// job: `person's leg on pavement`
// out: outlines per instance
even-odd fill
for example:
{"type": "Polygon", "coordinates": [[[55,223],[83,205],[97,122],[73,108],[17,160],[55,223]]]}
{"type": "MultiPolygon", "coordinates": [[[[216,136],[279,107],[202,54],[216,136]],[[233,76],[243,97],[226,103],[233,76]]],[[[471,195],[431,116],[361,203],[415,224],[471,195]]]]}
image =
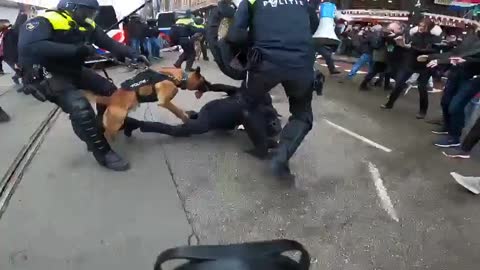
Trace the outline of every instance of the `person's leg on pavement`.
{"type": "Polygon", "coordinates": [[[209,131],[209,120],[207,115],[200,114],[198,119],[190,119],[185,123],[181,125],[173,125],[165,124],[160,122],[156,122],[142,121],[131,118],[127,118],[124,132],[126,136],[130,137],[132,135],[132,131],[139,128],[141,132],[146,133],[155,133],[164,134],[175,137],[187,137],[192,135],[196,135],[203,134],[209,131]]]}
{"type": "Polygon", "coordinates": [[[458,158],[469,159],[471,155],[470,154],[473,149],[480,141],[480,118],[478,118],[476,122],[472,128],[469,132],[465,137],[461,145],[461,147],[452,148],[447,150],[443,152],[447,157],[454,158],[458,158]]]}
{"type": "Polygon", "coordinates": [[[153,57],[158,58],[160,58],[161,42],[159,37],[155,37],[157,38],[150,38],[152,49],[153,57]]]}
{"type": "Polygon", "coordinates": [[[480,78],[476,78],[462,83],[456,95],[455,95],[450,103],[449,110],[450,119],[449,126],[448,135],[438,140],[435,144],[437,146],[446,148],[451,147],[455,147],[460,145],[460,138],[462,134],[462,131],[465,126],[465,108],[471,100],[480,90],[480,78]]]}
{"type": "Polygon", "coordinates": [[[206,39],[205,37],[202,37],[200,41],[201,50],[202,52],[204,62],[205,61],[209,61],[208,52],[207,50],[206,39]]]}
{"type": "Polygon", "coordinates": [[[443,118],[443,126],[438,129],[431,131],[435,134],[444,135],[448,134],[450,119],[449,110],[450,104],[453,98],[457,93],[462,83],[467,80],[470,79],[467,73],[464,72],[464,69],[455,66],[450,68],[447,79],[444,89],[441,101],[442,114],[443,118]]]}
{"type": "MultiPolygon", "coordinates": [[[[182,47],[183,51],[182,53],[177,60],[174,65],[175,67],[180,68],[183,63],[183,62],[187,61],[187,66],[186,70],[187,70],[189,62],[188,61],[190,60],[192,52],[191,53],[192,48],[190,47],[193,47],[193,53],[194,51],[193,43],[187,38],[181,38],[179,44],[182,47]]],[[[195,55],[193,55],[193,60],[194,60],[195,55]]],[[[191,64],[193,65],[193,61],[192,62],[191,64]]]]}
{"type": "Polygon", "coordinates": [[[185,52],[187,53],[186,56],[186,66],[185,70],[187,71],[191,71],[193,70],[193,66],[195,59],[196,55],[194,42],[191,40],[186,44],[186,48],[184,48],[185,52]]]}
{"type": "Polygon", "coordinates": [[[388,67],[384,73],[384,90],[387,91],[388,91],[392,89],[391,84],[391,75],[389,71],[388,73],[388,67]]]}
{"type": "Polygon", "coordinates": [[[2,108],[1,106],[0,109],[0,123],[4,123],[10,121],[10,117],[2,108]]]}
{"type": "Polygon", "coordinates": [[[329,70],[330,74],[336,74],[340,73],[336,68],[332,57],[332,53],[328,47],[324,46],[318,46],[317,48],[317,52],[322,56],[326,63],[329,70]]]}
{"type": "Polygon", "coordinates": [[[140,53],[141,53],[140,42],[140,40],[138,39],[132,39],[131,42],[131,47],[136,51],[140,53]]]}
{"type": "Polygon", "coordinates": [[[368,65],[369,65],[371,58],[369,54],[364,53],[364,54],[361,55],[352,67],[351,71],[349,72],[348,77],[350,79],[352,79],[363,66],[368,65]]]}
{"type": "MultiPolygon", "coordinates": [[[[16,64],[11,62],[6,62],[9,67],[14,71],[14,75],[12,77],[13,82],[17,85],[20,85],[20,80],[21,76],[20,71],[16,64]]],[[[19,90],[22,90],[24,88],[19,88],[19,90]]],[[[16,90],[19,92],[22,92],[20,91],[16,90]]]]}
{"type": "MultiPolygon", "coordinates": [[[[115,171],[124,171],[129,168],[129,164],[114,152],[100,130],[97,123],[95,113],[89,102],[85,97],[82,92],[74,88],[63,88],[59,95],[54,100],[56,104],[60,106],[65,113],[69,114],[73,129],[78,137],[87,144],[88,148],[93,154],[99,164],[115,171]]],[[[64,86],[68,86],[66,83],[64,86]]]]}
{"type": "Polygon", "coordinates": [[[431,76],[430,70],[426,69],[426,70],[421,71],[417,80],[418,81],[419,103],[419,111],[417,115],[417,119],[424,119],[427,113],[429,104],[428,95],[428,83],[431,76]]]}
{"type": "Polygon", "coordinates": [[[289,99],[289,108],[291,115],[287,123],[281,132],[279,144],[273,157],[271,163],[271,167],[274,173],[278,176],[292,176],[289,167],[289,161],[303,141],[305,137],[312,128],[313,120],[312,106],[311,106],[313,90],[312,89],[312,82],[307,80],[297,80],[295,81],[289,81],[281,82],[289,99]]]}
{"type": "Polygon", "coordinates": [[[390,95],[388,100],[386,104],[382,105],[383,110],[384,109],[392,109],[396,101],[406,87],[406,81],[412,76],[413,72],[405,70],[401,71],[399,71],[396,81],[395,87],[391,94],[390,95]]]}
{"type": "Polygon", "coordinates": [[[364,78],[360,85],[359,89],[362,91],[364,91],[369,90],[368,85],[370,82],[377,74],[383,70],[383,63],[381,62],[374,62],[373,66],[371,70],[364,78]]]}
{"type": "Polygon", "coordinates": [[[247,76],[246,87],[242,93],[242,100],[245,104],[245,110],[243,111],[245,131],[252,142],[255,148],[246,152],[263,160],[268,154],[268,138],[265,127],[266,125],[266,121],[264,115],[260,110],[260,104],[264,99],[264,95],[279,83],[279,81],[267,75],[250,71],[247,76]]]}

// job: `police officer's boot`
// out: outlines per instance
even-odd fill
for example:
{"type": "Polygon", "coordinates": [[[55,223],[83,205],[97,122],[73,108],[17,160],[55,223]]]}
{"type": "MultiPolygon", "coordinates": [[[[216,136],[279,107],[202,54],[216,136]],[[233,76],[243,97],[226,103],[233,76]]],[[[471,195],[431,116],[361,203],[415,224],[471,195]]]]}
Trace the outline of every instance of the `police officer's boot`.
{"type": "Polygon", "coordinates": [[[181,66],[186,59],[186,54],[184,51],[179,57],[175,63],[174,62],[174,67],[179,68],[181,68],[181,66]]]}
{"type": "Polygon", "coordinates": [[[72,112],[70,116],[75,133],[87,144],[89,150],[91,150],[95,158],[99,164],[109,169],[116,171],[124,171],[129,169],[129,163],[113,151],[104,136],[99,130],[95,115],[92,109],[88,110],[83,110],[72,112]]]}
{"type": "Polygon", "coordinates": [[[10,117],[0,106],[0,123],[8,122],[10,121],[10,117]]]}
{"type": "Polygon", "coordinates": [[[247,153],[252,155],[260,159],[265,159],[268,155],[268,138],[266,130],[266,123],[263,114],[258,112],[255,110],[251,111],[245,110],[241,113],[243,113],[245,131],[246,131],[248,136],[254,145],[254,149],[246,151],[247,153]]]}
{"type": "Polygon", "coordinates": [[[279,144],[271,161],[271,169],[275,176],[282,178],[292,178],[293,176],[291,173],[289,166],[289,161],[300,145],[305,137],[312,128],[311,124],[295,119],[291,119],[284,128],[281,135],[279,144]]]}

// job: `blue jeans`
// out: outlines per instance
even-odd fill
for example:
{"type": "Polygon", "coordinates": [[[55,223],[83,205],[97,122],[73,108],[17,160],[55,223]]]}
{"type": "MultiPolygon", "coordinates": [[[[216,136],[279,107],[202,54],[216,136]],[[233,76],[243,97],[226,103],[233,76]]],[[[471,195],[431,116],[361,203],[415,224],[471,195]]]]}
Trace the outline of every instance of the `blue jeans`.
{"type": "Polygon", "coordinates": [[[352,69],[348,75],[349,78],[353,78],[357,73],[363,66],[368,65],[369,69],[369,73],[371,70],[373,65],[373,61],[372,56],[373,55],[365,53],[360,56],[360,57],[352,67],[352,69]]]}
{"type": "Polygon", "coordinates": [[[480,92],[480,78],[476,78],[465,82],[461,84],[457,93],[453,97],[450,103],[449,108],[449,118],[448,129],[449,135],[455,138],[459,139],[462,133],[462,131],[465,125],[465,109],[468,104],[476,94],[480,92]]]}
{"type": "Polygon", "coordinates": [[[151,37],[147,39],[148,47],[149,57],[155,57],[159,58],[160,56],[161,43],[159,38],[158,38],[151,37]]]}
{"type": "Polygon", "coordinates": [[[131,47],[135,50],[140,53],[142,53],[141,48],[142,44],[145,50],[146,49],[148,50],[149,45],[147,41],[147,39],[142,40],[138,39],[132,39],[131,42],[131,47]]]}
{"type": "Polygon", "coordinates": [[[450,129],[451,118],[450,111],[450,105],[453,99],[458,93],[462,85],[473,77],[474,75],[469,69],[465,69],[460,66],[455,66],[450,68],[447,82],[446,83],[441,101],[441,104],[445,130],[449,131],[450,129]]]}

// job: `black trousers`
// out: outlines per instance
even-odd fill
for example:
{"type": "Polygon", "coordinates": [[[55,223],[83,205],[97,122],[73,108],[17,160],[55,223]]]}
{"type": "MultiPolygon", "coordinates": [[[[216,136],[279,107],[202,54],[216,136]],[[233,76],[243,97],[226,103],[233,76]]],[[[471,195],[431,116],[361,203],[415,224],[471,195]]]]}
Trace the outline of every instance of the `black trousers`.
{"type": "MultiPolygon", "coordinates": [[[[428,110],[429,103],[428,98],[428,82],[431,75],[431,70],[426,68],[425,69],[418,71],[419,75],[418,81],[419,103],[419,112],[426,114],[428,110]]],[[[399,97],[404,89],[408,86],[406,83],[411,76],[415,73],[414,71],[404,70],[400,70],[397,76],[394,90],[392,92],[386,105],[390,107],[393,107],[396,101],[399,97]]]]}
{"type": "Polygon", "coordinates": [[[446,130],[450,130],[451,116],[450,106],[452,101],[459,91],[462,85],[475,76],[476,70],[472,69],[464,68],[461,66],[452,66],[449,70],[446,85],[445,85],[441,101],[442,113],[444,121],[444,127],[446,130]]]}
{"type": "Polygon", "coordinates": [[[206,38],[202,36],[200,40],[201,51],[203,56],[203,59],[206,60],[208,59],[208,54],[206,42],[206,38]]]}
{"type": "Polygon", "coordinates": [[[286,162],[292,156],[312,127],[313,123],[312,105],[311,107],[313,88],[313,76],[306,76],[305,79],[291,80],[285,80],[278,76],[273,76],[259,72],[255,72],[249,71],[247,78],[247,87],[243,93],[247,108],[245,115],[245,126],[247,133],[254,144],[259,153],[266,153],[268,150],[267,136],[265,128],[266,120],[259,110],[261,101],[266,93],[279,84],[281,83],[289,100],[289,108],[291,116],[282,131],[280,138],[280,149],[284,144],[285,152],[282,161],[286,162]]]}
{"type": "Polygon", "coordinates": [[[178,59],[174,65],[177,67],[181,67],[182,63],[186,61],[186,70],[187,70],[191,69],[195,60],[195,49],[193,40],[188,38],[181,38],[178,44],[182,47],[183,51],[184,52],[180,55],[178,59]]]}
{"type": "Polygon", "coordinates": [[[475,124],[464,139],[464,140],[461,147],[465,151],[470,152],[480,140],[480,117],[476,122],[475,124]]]}
{"type": "Polygon", "coordinates": [[[378,74],[381,74],[379,79],[383,78],[384,82],[384,87],[386,87],[387,88],[390,84],[390,77],[388,73],[387,72],[387,67],[386,63],[382,62],[374,62],[374,63],[368,74],[364,77],[364,79],[361,84],[365,86],[372,81],[371,80],[378,74]]]}
{"type": "Polygon", "coordinates": [[[185,123],[181,125],[171,125],[158,122],[152,122],[142,121],[140,125],[140,130],[143,132],[147,132],[164,134],[175,137],[187,137],[193,135],[197,135],[206,133],[210,130],[209,121],[207,114],[199,114],[199,119],[190,119],[185,123]]]}
{"type": "Polygon", "coordinates": [[[76,135],[87,144],[88,148],[92,151],[97,159],[101,158],[111,149],[103,134],[102,117],[107,107],[97,104],[98,120],[90,103],[79,89],[83,89],[91,91],[98,95],[105,96],[111,96],[116,89],[115,85],[105,78],[99,75],[91,69],[83,68],[77,76],[67,76],[59,74],[52,74],[52,78],[46,80],[42,85],[45,89],[47,98],[52,102],[58,105],[65,113],[69,114],[73,129],[76,135]]]}

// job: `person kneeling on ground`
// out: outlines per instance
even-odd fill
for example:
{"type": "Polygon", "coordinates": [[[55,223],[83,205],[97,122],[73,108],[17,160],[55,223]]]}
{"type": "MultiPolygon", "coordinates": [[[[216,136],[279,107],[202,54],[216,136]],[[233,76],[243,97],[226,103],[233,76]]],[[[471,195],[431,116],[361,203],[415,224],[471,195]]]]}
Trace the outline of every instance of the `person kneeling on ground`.
{"type": "MultiPolygon", "coordinates": [[[[229,96],[223,99],[218,99],[211,101],[204,105],[198,113],[194,112],[189,112],[190,120],[183,124],[179,125],[171,125],[159,122],[152,122],[142,121],[127,117],[124,132],[127,137],[131,136],[133,131],[139,128],[143,132],[147,132],[164,134],[176,137],[185,137],[195,135],[203,134],[213,130],[233,130],[238,126],[244,124],[244,116],[242,112],[246,106],[238,93],[241,88],[220,84],[214,84],[209,86],[210,91],[221,92],[226,92],[229,96]]],[[[269,148],[276,148],[276,137],[281,131],[281,122],[278,113],[273,106],[270,94],[265,94],[260,111],[262,111],[266,120],[265,125],[266,131],[270,139],[269,144],[269,148]]],[[[197,99],[202,96],[203,92],[197,92],[197,99]]]]}

